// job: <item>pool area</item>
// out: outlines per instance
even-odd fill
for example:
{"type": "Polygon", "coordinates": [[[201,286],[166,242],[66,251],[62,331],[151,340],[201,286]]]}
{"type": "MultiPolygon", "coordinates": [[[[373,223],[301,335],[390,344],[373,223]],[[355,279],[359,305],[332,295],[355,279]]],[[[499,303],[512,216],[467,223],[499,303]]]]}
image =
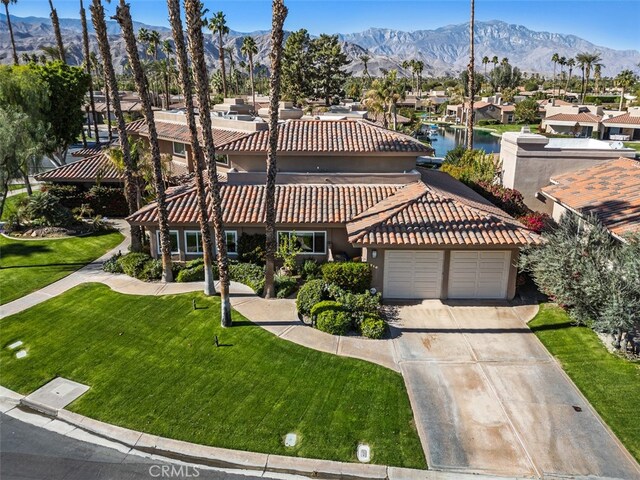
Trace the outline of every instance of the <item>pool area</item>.
{"type": "MultiPolygon", "coordinates": [[[[448,151],[453,149],[458,145],[464,145],[466,133],[466,129],[458,128],[452,128],[448,127],[439,127],[436,135],[431,135],[432,146],[435,150],[435,157],[444,157],[448,151]]],[[[493,135],[489,132],[480,130],[474,130],[474,148],[478,149],[482,149],[487,153],[496,153],[500,151],[500,144],[501,138],[493,135]]]]}

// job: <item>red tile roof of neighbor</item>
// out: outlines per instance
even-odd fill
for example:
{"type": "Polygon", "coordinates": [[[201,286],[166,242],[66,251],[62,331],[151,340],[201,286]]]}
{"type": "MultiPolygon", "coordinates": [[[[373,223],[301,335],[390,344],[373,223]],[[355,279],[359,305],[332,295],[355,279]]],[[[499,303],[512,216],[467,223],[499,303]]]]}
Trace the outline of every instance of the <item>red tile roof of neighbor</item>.
{"type": "Polygon", "coordinates": [[[640,126],[640,116],[633,116],[628,112],[626,113],[612,118],[608,118],[603,121],[603,123],[608,124],[619,124],[632,125],[636,125],[640,126]]]}
{"type": "Polygon", "coordinates": [[[475,192],[465,192],[468,188],[445,173],[422,170],[424,182],[418,182],[408,185],[394,195],[382,201],[347,224],[347,232],[351,243],[364,246],[388,246],[392,245],[415,246],[440,245],[467,245],[518,246],[540,243],[540,238],[493,205],[477,198],[475,192]]]}
{"type": "MultiPolygon", "coordinates": [[[[157,133],[159,138],[166,139],[183,143],[190,144],[190,133],[187,125],[183,124],[158,121],[156,119],[155,124],[157,133]]],[[[223,129],[217,128],[213,128],[214,143],[217,148],[231,141],[245,137],[251,134],[251,132],[223,129]]],[[[143,136],[148,137],[148,128],[146,122],[136,128],[136,133],[143,136]]],[[[200,127],[197,131],[201,132],[200,127]]]]}
{"type": "MultiPolygon", "coordinates": [[[[281,224],[342,224],[396,192],[402,186],[398,185],[334,185],[289,184],[276,186],[276,223],[281,224]]],[[[265,185],[235,185],[225,184],[220,186],[223,205],[223,220],[225,224],[265,224],[265,185]]],[[[196,191],[194,187],[173,188],[167,199],[167,206],[170,224],[197,224],[198,214],[196,191]]],[[[140,224],[157,224],[157,205],[154,203],[146,206],[126,219],[130,222],[140,224]]],[[[212,209],[210,194],[207,201],[210,210],[212,209]]]]}
{"type": "Polygon", "coordinates": [[[34,176],[38,181],[87,182],[94,182],[98,179],[105,182],[124,182],[124,174],[117,169],[107,155],[103,152],[54,169],[34,176]]]}
{"type": "MultiPolygon", "coordinates": [[[[380,127],[366,120],[344,119],[346,120],[289,120],[279,125],[278,130],[278,150],[282,152],[341,153],[382,153],[389,152],[393,153],[402,152],[419,154],[430,151],[428,147],[410,136],[380,127]]],[[[268,145],[269,130],[262,130],[226,144],[219,149],[223,152],[266,152],[268,145]]]]}
{"type": "Polygon", "coordinates": [[[545,123],[551,120],[567,122],[588,123],[599,123],[603,117],[590,113],[586,112],[580,113],[559,113],[545,118],[545,123]]]}
{"type": "Polygon", "coordinates": [[[613,233],[620,236],[634,232],[640,232],[640,162],[632,159],[621,158],[595,166],[551,178],[556,184],[542,188],[542,192],[559,202],[583,214],[595,214],[606,227],[613,233]]]}

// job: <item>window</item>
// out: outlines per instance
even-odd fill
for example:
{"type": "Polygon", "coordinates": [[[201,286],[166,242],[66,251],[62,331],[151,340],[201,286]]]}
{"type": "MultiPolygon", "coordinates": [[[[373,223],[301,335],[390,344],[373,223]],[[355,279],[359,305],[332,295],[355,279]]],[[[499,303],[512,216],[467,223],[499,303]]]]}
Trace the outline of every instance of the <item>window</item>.
{"type": "Polygon", "coordinates": [[[225,231],[226,244],[227,248],[227,253],[230,254],[237,254],[237,232],[235,231],[225,231]]]}
{"type": "Polygon", "coordinates": [[[185,254],[200,254],[203,252],[202,248],[201,231],[185,231],[185,254]]]}
{"type": "Polygon", "coordinates": [[[228,167],[229,163],[229,160],[227,155],[219,154],[215,154],[215,161],[220,164],[227,165],[228,167]]]}
{"type": "Polygon", "coordinates": [[[186,147],[184,143],[177,142],[173,142],[173,154],[176,156],[185,157],[186,155],[186,147]]]}
{"type": "Polygon", "coordinates": [[[301,232],[289,231],[282,231],[278,233],[279,243],[284,236],[296,237],[298,246],[302,249],[302,254],[326,254],[326,232],[322,231],[318,232],[313,232],[305,231],[301,232]]]}
{"type": "MultiPolygon", "coordinates": [[[[171,248],[171,254],[179,254],[179,235],[178,231],[173,230],[169,232],[171,248]]],[[[159,254],[163,253],[161,250],[160,231],[159,230],[156,231],[157,249],[159,254]]]]}

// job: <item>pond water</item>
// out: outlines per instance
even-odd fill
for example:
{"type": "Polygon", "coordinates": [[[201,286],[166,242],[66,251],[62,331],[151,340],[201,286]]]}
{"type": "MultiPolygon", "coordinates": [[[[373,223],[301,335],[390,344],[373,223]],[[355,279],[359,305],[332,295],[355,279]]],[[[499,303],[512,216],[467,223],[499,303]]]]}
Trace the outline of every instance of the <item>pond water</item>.
{"type": "MultiPolygon", "coordinates": [[[[437,135],[431,137],[432,142],[432,146],[435,150],[435,157],[444,157],[448,151],[453,149],[458,145],[465,145],[466,130],[461,128],[439,127],[437,135]]],[[[479,149],[483,149],[487,153],[496,153],[500,151],[500,137],[495,136],[488,132],[479,130],[474,130],[474,148],[479,149]]]]}

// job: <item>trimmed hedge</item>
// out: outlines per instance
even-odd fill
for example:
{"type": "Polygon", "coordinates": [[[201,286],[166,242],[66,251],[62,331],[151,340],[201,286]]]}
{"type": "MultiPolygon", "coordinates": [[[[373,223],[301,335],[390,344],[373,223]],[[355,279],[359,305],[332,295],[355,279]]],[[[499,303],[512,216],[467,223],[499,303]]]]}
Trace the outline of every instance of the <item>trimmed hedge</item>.
{"type": "Polygon", "coordinates": [[[120,257],[118,261],[122,269],[123,273],[131,277],[135,278],[139,278],[141,274],[145,267],[146,263],[153,259],[149,255],[142,253],[132,253],[127,254],[120,257]]]}
{"type": "Polygon", "coordinates": [[[355,293],[362,293],[370,288],[372,279],[372,272],[371,267],[368,263],[356,262],[333,262],[322,265],[321,269],[324,281],[328,284],[333,284],[345,290],[355,293]]]}
{"type": "Polygon", "coordinates": [[[200,264],[191,268],[185,268],[179,271],[176,277],[176,282],[180,283],[191,282],[204,281],[204,264],[200,264]]]}
{"type": "Polygon", "coordinates": [[[310,313],[312,317],[316,317],[322,313],[326,311],[332,310],[337,311],[343,311],[344,309],[342,305],[338,302],[330,300],[325,300],[327,301],[322,301],[316,304],[311,308],[310,313]]]}
{"type": "Polygon", "coordinates": [[[324,281],[320,279],[310,280],[301,286],[298,292],[296,300],[296,304],[298,312],[303,315],[309,315],[313,306],[322,301],[324,297],[324,281]]]}
{"type": "Polygon", "coordinates": [[[265,274],[264,267],[250,263],[230,263],[229,268],[230,280],[242,283],[253,289],[256,294],[261,295],[264,289],[265,277],[264,279],[265,274]]]}
{"type": "Polygon", "coordinates": [[[374,339],[379,339],[383,337],[386,331],[387,325],[383,319],[376,315],[366,315],[360,324],[360,330],[362,335],[367,338],[374,339]]]}
{"type": "Polygon", "coordinates": [[[343,335],[347,333],[351,326],[351,320],[350,316],[347,312],[338,310],[325,310],[320,313],[317,318],[316,323],[318,330],[335,335],[343,335]]]}

